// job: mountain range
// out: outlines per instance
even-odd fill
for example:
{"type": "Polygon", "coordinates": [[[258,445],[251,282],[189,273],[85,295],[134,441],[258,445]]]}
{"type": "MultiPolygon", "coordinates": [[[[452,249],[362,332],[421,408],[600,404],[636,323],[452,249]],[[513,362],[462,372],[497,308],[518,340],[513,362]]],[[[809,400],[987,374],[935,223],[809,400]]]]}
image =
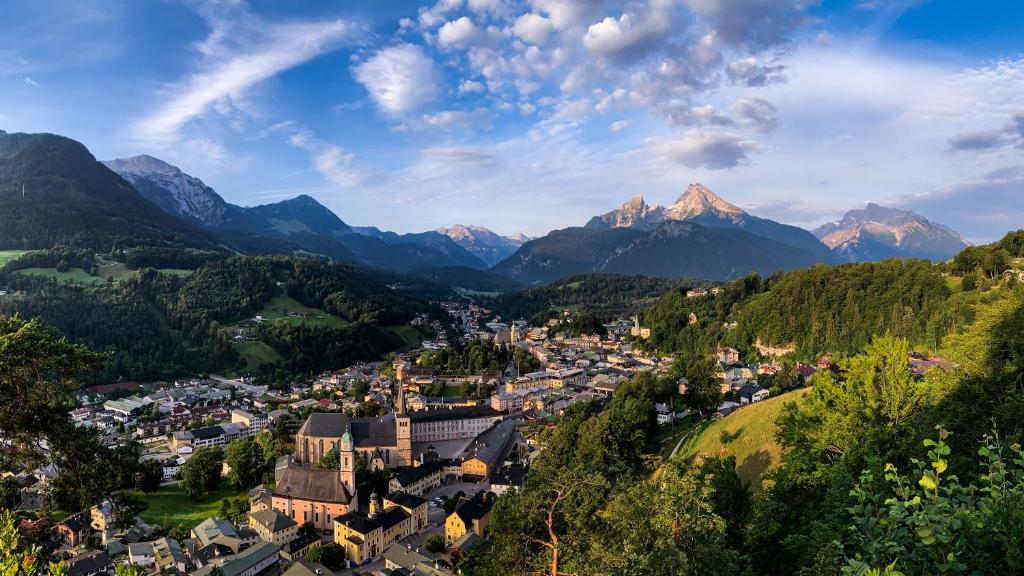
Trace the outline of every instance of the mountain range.
{"type": "Polygon", "coordinates": [[[206,232],[193,224],[168,214],[139,195],[130,184],[100,164],[82,144],[65,137],[49,134],[7,133],[0,130],[0,248],[17,249],[49,248],[60,243],[106,251],[125,245],[169,246],[207,248],[216,246],[216,241],[206,232]]]}
{"type": "Polygon", "coordinates": [[[507,255],[520,243],[479,227],[473,227],[474,235],[462,237],[436,231],[401,235],[372,227],[352,227],[310,196],[302,195],[275,203],[249,207],[238,206],[228,203],[201,180],[159,159],[146,155],[103,162],[130,182],[140,194],[167,212],[205,228],[233,248],[248,252],[278,251],[291,245],[298,251],[310,252],[390,270],[403,271],[440,267],[463,267],[480,270],[488,268],[496,257],[507,255]],[[258,249],[253,237],[283,241],[289,244],[271,244],[267,250],[258,249]],[[481,247],[491,247],[488,253],[481,247]]]}
{"type": "Polygon", "coordinates": [[[834,263],[839,261],[838,257],[806,230],[753,216],[724,200],[701,184],[691,184],[675,203],[669,207],[649,206],[641,196],[635,196],[617,209],[591,219],[585,226],[559,230],[525,244],[513,255],[492,269],[528,284],[548,282],[569,274],[588,272],[608,272],[666,277],[684,277],[727,280],[754,272],[769,274],[776,271],[808,266],[818,262],[834,263]]]}
{"type": "Polygon", "coordinates": [[[931,221],[913,212],[884,207],[874,203],[868,203],[864,209],[848,211],[841,220],[828,223],[814,230],[813,234],[836,253],[850,261],[867,261],[895,257],[915,257],[936,260],[946,260],[970,245],[963,237],[946,226],[931,221]]]}
{"type": "Polygon", "coordinates": [[[352,227],[311,196],[303,195],[269,204],[246,207],[229,203],[203,181],[159,159],[146,155],[98,162],[81,143],[52,134],[10,134],[0,131],[0,248],[29,249],[65,244],[105,250],[132,245],[230,250],[246,254],[312,254],[393,272],[427,271],[422,275],[436,280],[452,275],[486,290],[504,284],[493,275],[481,275],[486,269],[511,279],[511,286],[548,282],[573,274],[595,272],[725,280],[756,272],[764,274],[821,263],[871,260],[899,256],[945,259],[968,244],[952,230],[911,212],[870,204],[812,232],[751,215],[700,184],[691,184],[670,206],[650,205],[638,194],[618,208],[590,219],[584,226],[556,230],[540,238],[503,237],[483,227],[460,224],[425,232],[401,234],[372,227],[352,227]]]}

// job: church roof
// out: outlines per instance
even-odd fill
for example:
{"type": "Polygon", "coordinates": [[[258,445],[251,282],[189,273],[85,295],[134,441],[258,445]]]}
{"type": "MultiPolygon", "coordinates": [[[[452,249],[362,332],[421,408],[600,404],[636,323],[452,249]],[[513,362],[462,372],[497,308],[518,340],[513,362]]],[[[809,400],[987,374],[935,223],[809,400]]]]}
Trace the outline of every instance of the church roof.
{"type": "Polygon", "coordinates": [[[374,418],[352,418],[342,413],[311,413],[298,432],[302,436],[329,438],[341,438],[347,433],[351,434],[351,439],[355,447],[392,446],[397,443],[394,416],[390,415],[374,418]]]}
{"type": "Polygon", "coordinates": [[[277,484],[274,491],[274,496],[322,502],[331,502],[347,504],[353,500],[353,495],[349,493],[341,480],[339,471],[334,469],[325,470],[303,467],[291,466],[285,470],[281,479],[277,484]]]}
{"type": "Polygon", "coordinates": [[[413,422],[425,422],[464,419],[499,416],[504,414],[495,410],[488,405],[479,405],[477,406],[443,407],[416,411],[405,414],[413,422]]]}

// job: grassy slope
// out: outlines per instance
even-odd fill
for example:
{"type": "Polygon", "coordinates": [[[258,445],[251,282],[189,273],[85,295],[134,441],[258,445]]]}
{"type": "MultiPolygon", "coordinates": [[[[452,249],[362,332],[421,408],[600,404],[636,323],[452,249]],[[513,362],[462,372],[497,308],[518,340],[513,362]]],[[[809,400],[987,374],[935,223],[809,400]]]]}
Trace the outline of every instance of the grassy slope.
{"type": "Polygon", "coordinates": [[[26,252],[24,251],[16,251],[13,250],[9,251],[0,251],[0,268],[8,262],[14,260],[26,252]]]}
{"type": "MultiPolygon", "coordinates": [[[[266,322],[284,322],[292,324],[304,324],[317,326],[338,327],[345,326],[348,322],[340,317],[329,314],[322,310],[306,307],[293,298],[283,295],[278,295],[266,304],[260,313],[266,322]],[[289,316],[289,313],[304,314],[306,317],[294,316],[289,316]]],[[[239,353],[246,362],[249,369],[253,370],[264,364],[273,363],[282,360],[281,354],[269,345],[260,341],[238,343],[234,345],[239,353]]],[[[238,324],[225,325],[226,330],[232,333],[238,324]]]]}
{"type": "Polygon", "coordinates": [[[71,268],[66,272],[59,272],[54,268],[24,268],[15,273],[30,276],[39,276],[46,277],[58,282],[72,282],[80,284],[100,284],[106,282],[106,279],[96,276],[92,276],[86,271],[80,268],[71,268]]]}
{"type": "Polygon", "coordinates": [[[226,480],[222,480],[221,487],[216,493],[206,495],[195,501],[191,500],[184,492],[179,484],[164,486],[157,492],[151,495],[138,494],[148,503],[148,508],[140,516],[148,523],[156,523],[162,526],[167,527],[177,524],[184,524],[190,529],[210,516],[219,516],[219,509],[221,500],[226,497],[235,497],[239,494],[232,490],[226,480]]]}
{"type": "Polygon", "coordinates": [[[805,388],[741,408],[724,418],[710,423],[685,446],[679,451],[682,458],[691,458],[703,455],[713,455],[736,456],[737,473],[744,482],[756,490],[760,488],[760,481],[765,472],[779,463],[781,449],[774,437],[776,429],[774,422],[786,402],[801,400],[811,388],[805,388]]]}
{"type": "Polygon", "coordinates": [[[413,349],[418,347],[422,342],[423,337],[419,330],[412,326],[408,325],[403,325],[399,326],[387,326],[386,329],[392,332],[400,338],[405,344],[405,349],[413,349]]]}
{"type": "Polygon", "coordinates": [[[344,319],[327,313],[322,310],[306,307],[293,298],[281,295],[274,298],[264,306],[261,314],[266,321],[282,321],[294,324],[322,325],[332,327],[340,327],[348,324],[344,319]],[[289,316],[288,313],[306,314],[306,317],[289,316]]]}
{"type": "MultiPolygon", "coordinates": [[[[93,276],[87,271],[80,268],[72,268],[65,272],[59,272],[54,268],[27,268],[16,271],[17,274],[46,277],[60,283],[69,282],[86,285],[99,285],[107,282],[108,276],[116,282],[125,280],[135,275],[137,271],[128,269],[123,263],[103,261],[98,268],[98,274],[93,276]]],[[[190,270],[164,269],[160,269],[157,271],[164,274],[185,275],[191,274],[190,270]]]]}
{"type": "Polygon", "coordinates": [[[241,342],[234,345],[239,354],[246,362],[250,369],[255,369],[264,364],[280,361],[282,358],[277,351],[265,343],[260,341],[252,342],[241,342]]]}

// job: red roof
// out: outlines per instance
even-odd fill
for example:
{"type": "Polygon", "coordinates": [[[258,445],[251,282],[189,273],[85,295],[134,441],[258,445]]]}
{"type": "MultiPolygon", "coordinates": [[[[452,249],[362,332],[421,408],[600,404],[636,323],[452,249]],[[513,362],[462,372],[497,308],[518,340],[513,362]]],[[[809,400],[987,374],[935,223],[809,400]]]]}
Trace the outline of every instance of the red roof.
{"type": "Polygon", "coordinates": [[[94,386],[87,389],[87,391],[99,394],[106,394],[114,391],[123,389],[128,390],[134,390],[140,388],[140,384],[133,382],[125,382],[121,383],[117,383],[94,386]]]}

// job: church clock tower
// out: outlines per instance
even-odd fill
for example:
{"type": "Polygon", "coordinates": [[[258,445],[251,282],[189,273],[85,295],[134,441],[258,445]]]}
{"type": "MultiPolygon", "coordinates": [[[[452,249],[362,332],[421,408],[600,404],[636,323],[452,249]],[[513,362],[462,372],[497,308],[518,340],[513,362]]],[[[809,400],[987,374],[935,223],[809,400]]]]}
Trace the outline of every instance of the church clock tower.
{"type": "Polygon", "coordinates": [[[353,496],[353,500],[355,500],[356,492],[355,469],[355,452],[353,439],[350,430],[350,425],[340,439],[339,470],[340,481],[345,485],[349,493],[353,496]]]}

